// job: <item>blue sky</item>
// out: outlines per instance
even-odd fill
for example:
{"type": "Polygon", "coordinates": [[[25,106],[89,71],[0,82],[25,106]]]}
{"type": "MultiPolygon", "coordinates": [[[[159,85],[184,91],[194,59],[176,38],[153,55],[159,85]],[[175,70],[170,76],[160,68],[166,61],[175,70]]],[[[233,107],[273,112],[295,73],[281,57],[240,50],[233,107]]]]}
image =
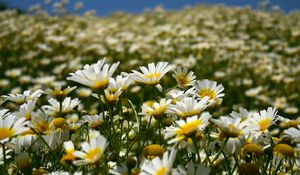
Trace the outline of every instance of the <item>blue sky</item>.
{"type": "MultiPolygon", "coordinates": [[[[137,13],[142,12],[146,8],[152,8],[158,5],[163,5],[164,8],[169,9],[180,9],[187,5],[192,6],[198,4],[218,4],[222,3],[231,6],[243,6],[250,5],[255,8],[259,0],[80,0],[84,3],[84,7],[82,11],[84,11],[92,9],[96,10],[97,14],[102,16],[103,15],[107,15],[119,11],[137,13]]],[[[272,5],[279,5],[286,12],[294,10],[300,10],[300,0],[270,0],[272,5]]],[[[0,1],[5,3],[12,7],[17,7],[26,10],[30,6],[37,3],[44,4],[44,0],[0,0],[0,1]]],[[[74,5],[79,0],[69,0],[70,2],[68,8],[69,10],[73,9],[74,5]]],[[[45,6],[47,10],[51,8],[45,6]]]]}

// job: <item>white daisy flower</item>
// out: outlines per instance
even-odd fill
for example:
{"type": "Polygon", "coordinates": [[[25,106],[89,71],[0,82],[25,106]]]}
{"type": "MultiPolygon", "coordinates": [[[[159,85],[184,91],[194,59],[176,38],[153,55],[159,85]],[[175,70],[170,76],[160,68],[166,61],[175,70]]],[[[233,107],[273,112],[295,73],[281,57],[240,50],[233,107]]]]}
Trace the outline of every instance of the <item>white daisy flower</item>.
{"type": "Polygon", "coordinates": [[[92,115],[86,115],[82,117],[84,120],[84,121],[88,122],[89,126],[92,128],[97,128],[97,127],[102,125],[104,121],[104,118],[107,114],[107,112],[103,112],[105,113],[101,113],[97,115],[98,114],[92,115]]]}
{"type": "Polygon", "coordinates": [[[241,107],[239,109],[239,113],[238,113],[234,111],[233,110],[230,114],[231,117],[236,118],[241,118],[242,120],[243,121],[244,121],[251,117],[251,114],[245,109],[241,107]]]}
{"type": "Polygon", "coordinates": [[[204,164],[200,164],[196,165],[195,164],[194,162],[190,162],[188,163],[186,168],[181,165],[177,168],[172,171],[172,175],[209,175],[210,173],[210,169],[206,167],[205,166],[204,164]]]}
{"type": "Polygon", "coordinates": [[[44,133],[44,134],[52,132],[52,130],[50,126],[50,121],[48,117],[48,116],[41,112],[35,112],[37,113],[33,113],[32,116],[30,126],[35,129],[42,133],[44,133]]]}
{"type": "Polygon", "coordinates": [[[110,77],[109,82],[107,89],[110,92],[115,92],[119,90],[120,88],[122,91],[126,91],[133,81],[128,74],[128,76],[127,76],[119,75],[114,79],[115,78],[111,78],[110,77]]]}
{"type": "Polygon", "coordinates": [[[37,101],[37,99],[33,99],[35,100],[31,100],[26,103],[21,105],[18,112],[15,113],[15,114],[18,118],[22,118],[23,117],[27,119],[25,120],[31,120],[31,117],[32,113],[37,101]]]}
{"type": "Polygon", "coordinates": [[[255,129],[255,126],[251,125],[250,124],[248,121],[242,121],[242,119],[240,118],[234,118],[226,116],[222,116],[218,119],[211,119],[211,121],[219,127],[225,137],[237,137],[245,135],[249,133],[249,131],[255,129]]]}
{"type": "Polygon", "coordinates": [[[144,66],[140,67],[141,72],[139,72],[135,70],[133,70],[131,76],[136,82],[148,85],[158,85],[161,79],[166,73],[172,69],[172,67],[166,62],[160,62],[156,65],[153,63],[148,64],[148,68],[147,68],[144,66]]]}
{"type": "Polygon", "coordinates": [[[83,135],[83,138],[85,138],[85,140],[94,139],[98,137],[99,136],[101,136],[100,132],[96,130],[92,129],[89,129],[88,133],[85,132],[83,135]]]}
{"type": "Polygon", "coordinates": [[[80,88],[76,90],[76,93],[81,97],[88,97],[92,94],[92,90],[88,88],[80,88]]]}
{"type": "MultiPolygon", "coordinates": [[[[115,166],[111,169],[109,171],[110,174],[117,175],[128,175],[128,169],[125,163],[121,163],[119,166],[115,166]]],[[[131,175],[139,175],[139,171],[134,168],[132,169],[131,170],[131,175]]]]}
{"type": "Polygon", "coordinates": [[[298,125],[298,128],[291,128],[284,130],[284,134],[285,134],[289,137],[290,137],[296,142],[300,142],[300,132],[299,128],[300,130],[300,125],[298,125]]]}
{"type": "Polygon", "coordinates": [[[46,93],[54,97],[64,97],[66,96],[71,92],[76,89],[76,86],[71,87],[69,86],[66,88],[62,90],[61,87],[61,85],[58,85],[54,87],[54,90],[50,89],[48,89],[47,88],[46,93]]]}
{"type": "Polygon", "coordinates": [[[19,134],[15,141],[15,149],[16,153],[20,153],[24,151],[24,147],[26,149],[30,147],[34,149],[36,148],[36,144],[34,144],[34,143],[38,137],[31,129],[29,129],[19,134]]]}
{"type": "Polygon", "coordinates": [[[25,103],[30,100],[34,100],[38,98],[42,95],[43,91],[41,90],[37,90],[33,92],[32,93],[29,89],[28,91],[24,91],[23,94],[15,94],[3,95],[2,98],[5,98],[3,99],[8,100],[14,102],[18,104],[22,104],[25,103]]]}
{"type": "Polygon", "coordinates": [[[4,119],[5,118],[9,116],[11,114],[8,109],[4,109],[0,110],[0,118],[4,119]]]}
{"type": "Polygon", "coordinates": [[[186,67],[183,68],[179,66],[180,67],[178,67],[174,70],[174,74],[172,75],[175,79],[176,80],[179,87],[183,87],[183,88],[193,85],[193,84],[195,81],[196,77],[192,71],[188,72],[188,68],[186,67]]]}
{"type": "Polygon", "coordinates": [[[96,63],[91,65],[85,65],[82,70],[78,70],[74,73],[69,74],[72,75],[66,79],[69,80],[74,81],[76,82],[87,86],[95,90],[102,89],[100,88],[105,88],[108,84],[110,78],[113,74],[117,68],[119,64],[119,62],[111,65],[106,63],[104,58],[100,60],[96,63]]]}
{"type": "Polygon", "coordinates": [[[208,124],[209,124],[209,120],[211,117],[211,115],[207,112],[203,113],[202,113],[200,117],[196,115],[191,117],[189,117],[184,120],[175,121],[176,125],[177,126],[171,126],[166,128],[164,132],[165,132],[164,136],[166,140],[175,136],[176,137],[168,141],[168,143],[181,142],[179,141],[188,142],[188,139],[192,137],[199,131],[203,131],[208,124]]]}
{"type": "Polygon", "coordinates": [[[75,159],[74,164],[79,166],[82,165],[89,164],[93,164],[99,161],[101,158],[107,146],[107,139],[101,135],[94,139],[90,139],[90,140],[91,141],[82,143],[82,147],[81,145],[83,151],[74,151],[73,154],[76,157],[80,159],[81,160],[76,160],[75,159]]]}
{"type": "Polygon", "coordinates": [[[109,103],[113,103],[119,100],[119,98],[123,92],[121,89],[118,90],[114,92],[110,92],[110,91],[106,89],[104,90],[105,100],[109,103]]]}
{"type": "Polygon", "coordinates": [[[19,118],[17,119],[16,115],[11,114],[7,115],[7,110],[3,111],[2,109],[0,113],[3,116],[0,116],[0,142],[4,142],[8,140],[10,138],[14,136],[19,134],[28,129],[26,126],[28,123],[25,118],[19,118]],[[5,117],[5,118],[2,117],[6,116],[5,117]]]}
{"type": "Polygon", "coordinates": [[[179,101],[180,101],[185,98],[187,97],[191,97],[195,92],[194,93],[194,88],[191,88],[185,91],[182,91],[178,89],[174,89],[170,91],[166,94],[167,97],[172,99],[172,103],[175,104],[179,101]]]}
{"type": "Polygon", "coordinates": [[[175,159],[176,155],[176,150],[172,149],[169,153],[169,151],[165,152],[162,159],[158,157],[156,157],[150,161],[146,161],[142,164],[141,169],[141,175],[168,175],[172,170],[173,163],[175,159]]]}
{"type": "Polygon", "coordinates": [[[73,153],[75,150],[74,145],[72,141],[66,141],[68,142],[64,142],[64,148],[66,152],[66,154],[62,157],[61,162],[65,163],[75,160],[75,155],[74,157],[73,153]]]}
{"type": "Polygon", "coordinates": [[[199,101],[191,97],[187,97],[178,102],[174,105],[171,105],[168,111],[168,112],[173,113],[180,117],[181,118],[186,118],[191,116],[200,114],[203,110],[205,110],[208,104],[209,97],[205,97],[201,99],[199,101]]]}
{"type": "Polygon", "coordinates": [[[253,116],[248,120],[251,122],[256,126],[258,131],[262,132],[267,131],[270,126],[276,122],[278,118],[277,114],[277,110],[276,108],[268,107],[268,109],[266,110],[261,110],[260,113],[254,113],[253,116]]]}
{"type": "Polygon", "coordinates": [[[52,98],[47,101],[52,105],[46,105],[42,107],[51,115],[57,116],[60,112],[61,109],[61,111],[62,114],[66,114],[72,111],[73,109],[74,108],[80,104],[80,102],[77,98],[73,99],[72,99],[70,97],[66,97],[62,103],[62,107],[60,108],[60,104],[56,99],[52,98]]]}
{"type": "Polygon", "coordinates": [[[172,100],[167,100],[163,98],[158,102],[153,102],[151,103],[147,102],[143,104],[142,109],[141,115],[145,115],[154,116],[156,118],[161,116],[165,114],[168,109],[169,106],[172,100]]]}
{"type": "Polygon", "coordinates": [[[196,88],[197,96],[200,98],[205,98],[203,97],[208,96],[211,100],[215,100],[215,99],[223,97],[225,94],[221,92],[225,89],[224,88],[222,84],[217,85],[217,82],[213,81],[211,81],[206,79],[204,80],[198,81],[194,84],[195,90],[196,88]]]}

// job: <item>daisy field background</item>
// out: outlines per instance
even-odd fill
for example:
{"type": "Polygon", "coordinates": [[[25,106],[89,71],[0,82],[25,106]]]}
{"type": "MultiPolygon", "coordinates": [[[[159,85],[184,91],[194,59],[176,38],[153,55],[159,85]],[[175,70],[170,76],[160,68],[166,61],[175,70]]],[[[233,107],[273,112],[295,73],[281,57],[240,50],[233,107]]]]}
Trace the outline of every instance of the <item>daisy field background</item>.
{"type": "Polygon", "coordinates": [[[99,1],[37,0],[11,1],[1,0],[0,5],[0,166],[1,174],[71,174],[174,175],[238,174],[242,175],[255,174],[271,175],[276,174],[300,174],[299,143],[300,139],[299,96],[300,15],[298,11],[300,3],[294,0],[286,1],[193,1],[99,1]]]}

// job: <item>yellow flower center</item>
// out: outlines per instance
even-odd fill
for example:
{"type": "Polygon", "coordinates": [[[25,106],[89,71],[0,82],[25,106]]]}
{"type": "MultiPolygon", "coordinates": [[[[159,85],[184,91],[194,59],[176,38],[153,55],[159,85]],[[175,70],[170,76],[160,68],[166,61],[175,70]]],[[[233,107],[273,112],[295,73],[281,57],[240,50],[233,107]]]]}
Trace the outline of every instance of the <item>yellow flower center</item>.
{"type": "Polygon", "coordinates": [[[154,72],[156,73],[152,73],[145,75],[145,78],[149,78],[150,79],[154,78],[158,78],[162,75],[160,73],[154,72]]]}
{"type": "Polygon", "coordinates": [[[286,144],[280,144],[276,145],[273,149],[273,152],[286,157],[293,157],[294,155],[294,149],[290,146],[286,144]]]}
{"type": "Polygon", "coordinates": [[[105,77],[102,81],[94,80],[94,84],[92,88],[98,90],[96,89],[100,89],[106,87],[108,83],[108,79],[106,78],[105,77]]]}
{"type": "Polygon", "coordinates": [[[31,113],[26,113],[25,116],[26,120],[31,120],[31,113]]]}
{"type": "Polygon", "coordinates": [[[167,168],[164,166],[158,170],[154,175],[163,175],[167,172],[167,168]]]}
{"type": "Polygon", "coordinates": [[[160,115],[164,113],[167,109],[167,106],[166,105],[163,105],[159,106],[155,109],[154,114],[155,115],[160,115]]]}
{"type": "Polygon", "coordinates": [[[38,125],[36,126],[39,131],[44,132],[50,129],[49,126],[49,124],[47,122],[43,121],[40,122],[36,124],[38,125]]]}
{"type": "Polygon", "coordinates": [[[157,156],[162,157],[164,152],[164,149],[159,145],[155,144],[151,144],[151,145],[146,146],[143,150],[142,152],[144,156],[148,159],[151,159],[157,156]]]}
{"type": "Polygon", "coordinates": [[[267,118],[265,119],[264,119],[258,122],[258,123],[260,130],[260,131],[264,131],[264,130],[268,129],[269,125],[270,126],[272,119],[271,118],[267,118]]]}
{"type": "Polygon", "coordinates": [[[249,143],[251,144],[247,144],[243,147],[243,151],[245,154],[250,153],[254,153],[256,155],[262,155],[264,152],[260,145],[249,143]]]}
{"type": "Polygon", "coordinates": [[[57,128],[65,128],[66,124],[66,120],[63,118],[55,118],[55,120],[54,118],[52,122],[54,127],[57,128]]]}
{"type": "Polygon", "coordinates": [[[29,135],[34,135],[35,134],[33,130],[31,129],[27,129],[29,130],[26,130],[19,134],[22,136],[29,135]]]}
{"type": "Polygon", "coordinates": [[[232,138],[240,136],[243,132],[235,126],[233,124],[229,124],[228,127],[229,128],[222,129],[221,127],[222,131],[220,135],[220,139],[221,138],[231,137],[232,138]]]}
{"type": "Polygon", "coordinates": [[[182,126],[181,127],[181,128],[176,131],[176,134],[181,135],[189,135],[196,131],[199,126],[200,124],[201,126],[202,121],[200,120],[196,120],[185,124],[182,126]]]}
{"type": "Polygon", "coordinates": [[[15,134],[14,130],[7,128],[0,128],[0,140],[1,140],[11,137],[15,134]]]}
{"type": "Polygon", "coordinates": [[[191,110],[193,111],[183,112],[178,113],[179,116],[184,119],[191,116],[196,115],[202,112],[204,110],[191,110]]]}
{"type": "Polygon", "coordinates": [[[180,85],[185,86],[189,83],[189,79],[183,74],[181,74],[177,76],[177,81],[180,85]]]}
{"type": "Polygon", "coordinates": [[[67,153],[64,157],[63,155],[63,158],[60,160],[67,161],[75,160],[76,157],[72,154],[74,152],[69,152],[71,153],[67,153]]]}
{"type": "Polygon", "coordinates": [[[94,148],[96,149],[92,149],[89,151],[88,152],[85,157],[85,159],[86,159],[92,162],[93,163],[97,161],[97,159],[99,159],[102,153],[102,152],[101,148],[94,148]]]}
{"type": "Polygon", "coordinates": [[[199,91],[199,96],[202,98],[206,96],[210,97],[210,99],[212,99],[216,98],[216,94],[215,91],[214,91],[210,89],[203,89],[199,91]]]}

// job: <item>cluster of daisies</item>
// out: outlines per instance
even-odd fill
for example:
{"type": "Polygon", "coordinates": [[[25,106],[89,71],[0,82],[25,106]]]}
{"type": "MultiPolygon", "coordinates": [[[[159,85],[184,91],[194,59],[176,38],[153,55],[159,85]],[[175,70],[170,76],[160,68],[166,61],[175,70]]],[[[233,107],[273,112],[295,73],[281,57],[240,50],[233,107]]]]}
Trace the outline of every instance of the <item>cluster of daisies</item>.
{"type": "Polygon", "coordinates": [[[300,121],[296,119],[290,119],[277,115],[277,110],[271,107],[260,111],[249,111],[240,107],[238,111],[234,111],[225,116],[220,116],[219,111],[224,95],[224,86],[212,80],[197,80],[195,74],[184,67],[177,67],[166,62],[151,63],[131,72],[122,72],[118,75],[114,75],[120,63],[109,64],[104,58],[93,64],[87,65],[68,76],[70,85],[74,83],[85,86],[93,93],[86,99],[75,98],[73,92],[77,87],[72,85],[65,88],[58,86],[53,89],[39,90],[29,90],[19,94],[1,95],[0,126],[0,160],[1,174],[78,174],[153,175],[175,175],[238,174],[242,175],[255,174],[299,174],[300,159],[298,154],[300,137],[300,121]],[[174,84],[169,88],[166,85],[174,84]]]}
{"type": "MultiPolygon", "coordinates": [[[[165,10],[161,7],[157,7],[138,14],[119,13],[101,17],[95,16],[95,11],[84,11],[89,7],[79,10],[83,5],[84,1],[76,3],[72,0],[38,0],[37,4],[28,9],[29,13],[20,13],[16,10],[0,10],[0,57],[0,90],[0,94],[19,93],[29,89],[46,89],[57,85],[68,86],[66,79],[68,75],[88,63],[96,63],[99,57],[105,57],[112,62],[121,61],[117,69],[127,72],[137,69],[139,65],[146,65],[151,62],[164,61],[191,69],[199,79],[205,78],[217,81],[226,87],[226,96],[222,99],[227,102],[221,106],[222,113],[228,113],[242,106],[248,109],[258,109],[270,106],[276,107],[279,113],[288,115],[292,118],[298,117],[300,113],[299,107],[300,73],[299,59],[300,47],[300,12],[282,13],[278,7],[270,9],[267,0],[261,0],[264,7],[254,10],[247,7],[237,7],[197,5],[174,11],[165,10]],[[69,10],[71,6],[75,6],[74,12],[69,10]]],[[[80,97],[88,96],[94,92],[89,88],[78,86],[74,92],[80,97]]],[[[117,82],[127,76],[121,74],[120,78],[114,77],[117,82]]],[[[177,77],[178,82],[185,81],[185,77],[177,77]]],[[[106,94],[116,97],[120,92],[106,94]]],[[[184,68],[178,68],[178,72],[185,72],[184,68]]],[[[93,86],[103,86],[100,83],[93,86]]],[[[141,79],[136,77],[137,82],[141,79]]],[[[89,85],[89,81],[84,83],[89,85]]],[[[104,87],[106,82],[102,82],[104,87]]]]}

